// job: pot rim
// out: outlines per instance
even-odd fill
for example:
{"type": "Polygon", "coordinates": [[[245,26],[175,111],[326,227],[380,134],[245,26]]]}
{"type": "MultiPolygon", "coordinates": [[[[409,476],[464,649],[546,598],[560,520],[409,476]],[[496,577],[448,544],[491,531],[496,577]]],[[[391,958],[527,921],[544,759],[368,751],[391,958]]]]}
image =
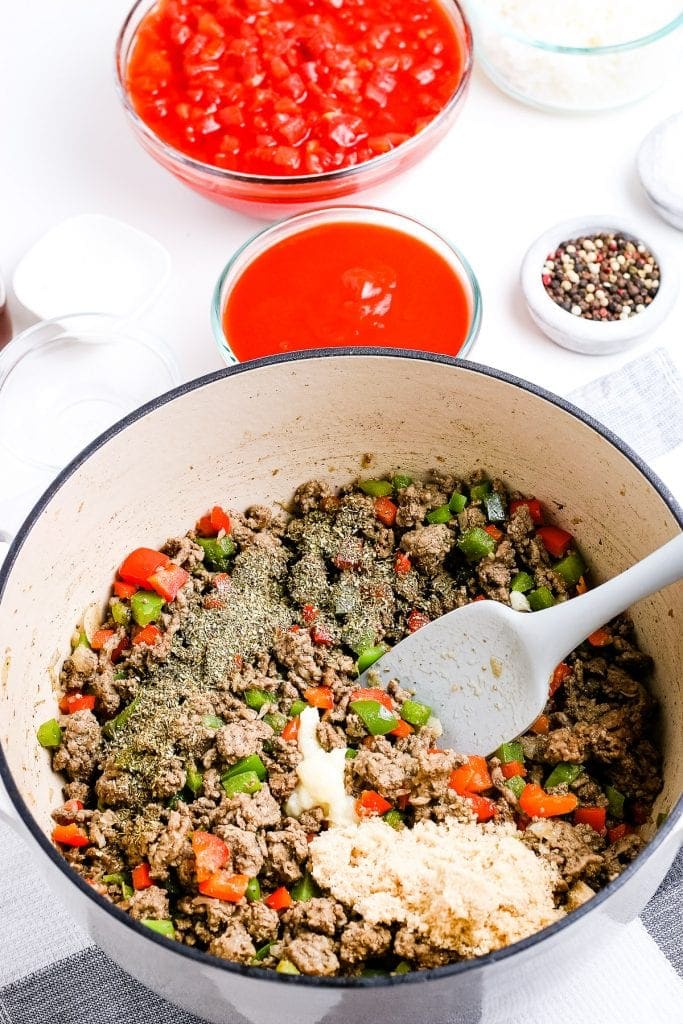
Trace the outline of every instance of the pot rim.
{"type": "MultiPolygon", "coordinates": [[[[386,977],[352,978],[310,976],[287,976],[268,969],[234,963],[162,936],[152,931],[108,901],[74,871],[49,841],[20,795],[0,742],[0,779],[22,822],[47,857],[87,897],[116,920],[145,938],[188,960],[255,980],[281,984],[340,989],[365,989],[440,980],[475,971],[523,952],[559,933],[607,900],[637,872],[641,863],[669,837],[683,818],[683,796],[679,797],[665,821],[645,847],[617,878],[610,882],[589,901],[562,919],[522,940],[488,954],[440,967],[386,977]]],[[[0,604],[15,562],[36,521],[65,482],[98,450],[127,427],[175,399],[225,378],[271,365],[325,358],[386,357],[439,363],[495,379],[530,393],[560,408],[591,428],[636,466],[663,500],[683,530],[683,510],[674,496],[646,463],[621,439],[602,424],[567,400],[513,374],[466,360],[414,350],[365,347],[351,347],[344,349],[315,349],[270,356],[227,367],[188,381],[143,405],[110,427],[82,450],[54,479],[22,523],[0,569],[0,604]]]]}

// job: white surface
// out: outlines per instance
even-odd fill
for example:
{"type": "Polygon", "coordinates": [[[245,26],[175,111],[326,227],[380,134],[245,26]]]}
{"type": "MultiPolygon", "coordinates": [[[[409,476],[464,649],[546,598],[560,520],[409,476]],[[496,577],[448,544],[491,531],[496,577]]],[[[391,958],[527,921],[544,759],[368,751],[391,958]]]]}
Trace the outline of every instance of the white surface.
{"type": "MultiPolygon", "coordinates": [[[[263,223],[212,204],[183,187],[144,153],[129,131],[114,90],[113,52],[115,37],[130,0],[96,4],[88,0],[35,0],[31,3],[5,4],[0,42],[0,94],[10,99],[3,104],[3,157],[0,163],[0,271],[8,280],[27,249],[55,223],[83,212],[98,212],[121,219],[158,239],[170,251],[173,263],[170,284],[144,321],[174,349],[184,379],[222,366],[210,332],[210,297],[218,274],[236,248],[263,223]]],[[[563,394],[609,371],[641,351],[665,346],[683,371],[683,348],[680,344],[683,303],[681,296],[666,324],[629,354],[595,357],[569,353],[547,340],[528,315],[518,282],[521,259],[532,240],[557,220],[607,208],[641,222],[647,239],[671,244],[683,264],[682,236],[656,215],[638,181],[634,162],[639,142],[655,123],[680,109],[683,86],[683,64],[665,89],[634,107],[595,116],[560,116],[533,110],[505,97],[478,71],[458,122],[440,146],[405,177],[359,196],[357,201],[391,207],[421,219],[451,239],[471,262],[483,290],[484,318],[480,337],[470,358],[512,372],[563,394]]],[[[20,466],[0,461],[0,480],[11,480],[11,491],[37,491],[43,484],[20,466]]],[[[683,496],[683,469],[680,457],[667,458],[666,481],[683,496]]],[[[9,491],[5,482],[0,493],[0,523],[13,528],[20,513],[2,504],[9,491]]],[[[10,297],[10,310],[15,331],[26,326],[30,319],[10,297]]]]}

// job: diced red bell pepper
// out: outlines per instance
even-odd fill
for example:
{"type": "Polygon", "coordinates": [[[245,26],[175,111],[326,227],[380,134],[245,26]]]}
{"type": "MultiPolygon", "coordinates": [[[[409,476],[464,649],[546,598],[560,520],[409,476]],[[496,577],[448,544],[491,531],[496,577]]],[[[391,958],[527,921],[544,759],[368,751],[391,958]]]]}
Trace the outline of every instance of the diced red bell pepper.
{"type": "Polygon", "coordinates": [[[610,645],[613,641],[611,633],[606,629],[602,627],[595,631],[587,638],[590,645],[594,647],[602,647],[610,645]]]}
{"type": "Polygon", "coordinates": [[[555,693],[573,671],[571,667],[566,662],[561,662],[555,669],[549,685],[549,690],[548,697],[553,697],[555,693]]]}
{"type": "Polygon", "coordinates": [[[137,891],[143,890],[150,887],[154,884],[150,872],[150,867],[147,862],[143,862],[133,869],[131,873],[133,888],[137,891]]]}
{"type": "Polygon", "coordinates": [[[171,560],[168,556],[156,550],[145,548],[139,548],[130,553],[119,568],[119,576],[126,582],[135,584],[139,587],[147,587],[149,578],[161,567],[168,565],[171,560]]]}
{"type": "Polygon", "coordinates": [[[84,809],[84,805],[83,802],[77,799],[71,799],[67,800],[63,806],[63,810],[70,814],[74,814],[84,809]]]}
{"type": "Polygon", "coordinates": [[[416,609],[412,609],[407,618],[407,626],[410,633],[413,633],[431,621],[428,615],[423,612],[416,609]]]}
{"type": "Polygon", "coordinates": [[[634,830],[632,826],[627,823],[621,823],[607,830],[607,837],[610,843],[613,844],[628,835],[633,834],[634,830]]]}
{"type": "Polygon", "coordinates": [[[284,910],[291,906],[293,901],[289,892],[283,885],[271,893],[264,900],[265,904],[272,909],[279,911],[284,910]]]}
{"type": "Polygon", "coordinates": [[[393,730],[391,730],[389,734],[398,738],[404,738],[414,733],[413,727],[408,723],[401,719],[393,730]]]}
{"type": "Polygon", "coordinates": [[[527,783],[519,798],[519,808],[530,817],[549,817],[567,814],[575,810],[578,804],[578,797],[574,794],[548,794],[537,784],[527,783]]]}
{"type": "Polygon", "coordinates": [[[627,814],[631,821],[637,825],[644,825],[648,820],[650,815],[647,805],[637,801],[633,802],[629,801],[627,806],[628,808],[627,814]]]}
{"type": "Polygon", "coordinates": [[[305,624],[310,625],[314,622],[318,615],[318,610],[311,604],[304,604],[302,607],[302,617],[305,624]]]}
{"type": "Polygon", "coordinates": [[[219,837],[211,833],[203,831],[195,831],[192,835],[192,848],[195,856],[196,866],[195,870],[197,881],[202,882],[207,880],[216,872],[225,866],[230,856],[230,850],[226,843],[219,837]]]}
{"type": "Polygon", "coordinates": [[[530,731],[537,735],[546,735],[549,731],[549,719],[547,715],[541,714],[530,727],[530,731]]]}
{"type": "Polygon", "coordinates": [[[497,807],[494,801],[490,799],[474,793],[467,793],[466,798],[473,808],[476,814],[478,822],[484,822],[493,818],[497,813],[497,807]]]}
{"type": "Polygon", "coordinates": [[[161,637],[161,632],[157,626],[153,624],[149,624],[133,634],[133,644],[139,644],[143,643],[152,646],[156,644],[161,637]]]}
{"type": "Polygon", "coordinates": [[[313,642],[321,646],[331,646],[333,642],[333,638],[328,626],[324,623],[318,623],[310,627],[310,635],[313,642]]]}
{"type": "Polygon", "coordinates": [[[558,558],[563,557],[571,546],[574,538],[570,533],[556,526],[542,526],[538,528],[537,533],[541,538],[546,549],[551,556],[558,558]]]}
{"type": "Polygon", "coordinates": [[[109,639],[114,635],[115,631],[112,629],[101,628],[96,630],[92,637],[91,646],[93,650],[101,650],[109,639]]]}
{"type": "Polygon", "coordinates": [[[304,698],[311,707],[327,710],[334,708],[334,698],[332,688],[325,686],[309,687],[303,694],[304,698]]]}
{"type": "Polygon", "coordinates": [[[511,761],[501,765],[501,769],[504,776],[507,780],[516,776],[526,777],[527,771],[524,765],[521,761],[511,761]]]}
{"type": "Polygon", "coordinates": [[[53,829],[52,836],[53,841],[62,845],[77,847],[85,847],[90,845],[90,841],[86,834],[74,823],[66,825],[58,825],[53,829]]]}
{"type": "Polygon", "coordinates": [[[364,700],[376,701],[385,707],[388,711],[394,711],[394,703],[390,695],[384,690],[378,687],[372,688],[357,688],[352,691],[349,698],[349,702],[364,700]]]}
{"type": "Polygon", "coordinates": [[[72,714],[81,710],[94,710],[96,699],[94,695],[85,695],[79,692],[75,692],[66,695],[60,700],[59,705],[60,710],[65,714],[72,714]]]}
{"type": "Polygon", "coordinates": [[[494,539],[494,541],[499,542],[503,536],[503,532],[497,527],[493,524],[489,524],[483,528],[486,533],[494,539]]]}
{"type": "Polygon", "coordinates": [[[394,502],[389,497],[378,497],[374,499],[374,510],[376,518],[386,527],[391,527],[395,524],[398,509],[394,502]]]}
{"type": "Polygon", "coordinates": [[[493,784],[485,757],[477,755],[471,755],[465,764],[459,766],[452,771],[448,784],[450,788],[460,795],[467,795],[484,791],[491,788],[493,784]]]}
{"type": "Polygon", "coordinates": [[[281,738],[286,741],[292,741],[296,742],[298,739],[300,720],[298,716],[289,720],[284,727],[281,733],[281,738]]]}
{"type": "Polygon", "coordinates": [[[588,591],[588,586],[586,581],[583,575],[581,575],[576,585],[576,591],[577,595],[582,595],[588,591]]]}
{"type": "Polygon", "coordinates": [[[480,594],[473,599],[471,603],[474,603],[486,600],[486,599],[485,595],[481,594],[480,594]]]}
{"type": "Polygon", "coordinates": [[[139,588],[138,585],[130,583],[120,580],[116,580],[113,585],[114,595],[122,599],[128,599],[136,593],[139,588]]]}
{"type": "Polygon", "coordinates": [[[520,506],[527,506],[532,522],[536,525],[541,525],[543,521],[543,516],[540,501],[534,498],[529,498],[525,499],[518,499],[510,501],[509,506],[509,512],[511,516],[520,506]]]}
{"type": "Polygon", "coordinates": [[[207,537],[216,536],[222,529],[227,535],[231,531],[231,522],[227,513],[219,506],[214,506],[210,512],[200,518],[196,525],[196,531],[201,535],[207,537]]]}
{"type": "Polygon", "coordinates": [[[586,824],[591,826],[597,833],[604,833],[606,828],[606,808],[599,806],[581,806],[575,810],[573,818],[574,824],[586,824]]]}
{"type": "Polygon", "coordinates": [[[167,602],[173,601],[179,591],[190,578],[190,574],[184,569],[171,561],[168,565],[159,567],[148,579],[149,586],[167,602]]]}
{"type": "Polygon", "coordinates": [[[364,790],[355,803],[356,814],[360,817],[367,817],[384,814],[391,809],[392,804],[375,791],[364,790]]]}
{"type": "Polygon", "coordinates": [[[225,870],[217,870],[207,879],[198,883],[198,891],[204,895],[227,902],[238,903],[245,896],[249,881],[249,876],[242,874],[231,874],[225,870]]]}
{"type": "Polygon", "coordinates": [[[410,572],[412,567],[412,564],[409,556],[401,551],[397,551],[395,556],[394,565],[394,570],[397,575],[404,575],[410,572]]]}

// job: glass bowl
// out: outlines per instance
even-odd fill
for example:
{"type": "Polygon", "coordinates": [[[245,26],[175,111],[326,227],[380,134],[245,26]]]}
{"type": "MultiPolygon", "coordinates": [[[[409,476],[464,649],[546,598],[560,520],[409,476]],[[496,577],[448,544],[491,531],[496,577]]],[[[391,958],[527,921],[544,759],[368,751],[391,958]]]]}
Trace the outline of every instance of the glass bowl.
{"type": "MultiPolygon", "coordinates": [[[[256,233],[236,251],[222,272],[215,287],[211,307],[211,320],[213,333],[222,357],[229,366],[240,361],[233,350],[223,328],[223,311],[234,286],[248,266],[268,249],[292,236],[326,224],[351,222],[382,226],[407,234],[430,247],[447,262],[463,286],[469,313],[469,325],[465,339],[446,354],[462,357],[470,351],[478,335],[481,323],[482,307],[481,291],[476,277],[469,263],[456,247],[432,229],[412,218],[396,212],[373,207],[355,206],[335,206],[328,208],[308,211],[280,221],[256,233]]],[[[398,347],[390,335],[385,342],[375,341],[375,347],[398,347]]],[[[410,348],[422,348],[429,351],[429,346],[415,343],[410,348]]],[[[327,347],[340,347],[335,342],[327,347]]],[[[274,354],[260,351],[259,355],[274,354]]],[[[317,343],[314,347],[324,347],[317,343]]]]}
{"type": "Polygon", "coordinates": [[[443,108],[424,129],[392,150],[357,165],[319,174],[264,176],[222,169],[194,159],[161,140],[138,115],[130,99],[125,84],[126,71],[139,24],[157,0],[138,0],[126,18],[116,43],[116,65],[118,93],[135,135],[145,150],[179,180],[207,198],[250,215],[270,219],[294,212],[376,186],[396,176],[415,164],[434,148],[454,122],[466,93],[472,70],[472,32],[457,0],[439,0],[461,42],[463,51],[463,72],[457,88],[443,108]]]}
{"type": "Polygon", "coordinates": [[[621,107],[636,101],[653,92],[665,81],[683,52],[683,12],[646,35],[628,41],[602,46],[569,46],[531,37],[514,28],[495,12],[486,10],[480,0],[462,0],[474,34],[476,57],[486,74],[500,89],[514,98],[535,107],[566,112],[593,112],[621,107]]]}

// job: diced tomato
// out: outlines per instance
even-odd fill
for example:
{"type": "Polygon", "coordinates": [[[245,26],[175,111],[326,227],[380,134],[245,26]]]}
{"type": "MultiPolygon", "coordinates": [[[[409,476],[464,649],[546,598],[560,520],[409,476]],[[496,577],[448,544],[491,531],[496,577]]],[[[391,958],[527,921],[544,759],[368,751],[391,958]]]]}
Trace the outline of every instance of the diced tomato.
{"type": "Polygon", "coordinates": [[[394,570],[397,575],[404,575],[410,572],[412,568],[412,564],[408,555],[401,551],[397,551],[395,556],[394,565],[394,570]]]}
{"type": "Polygon", "coordinates": [[[356,813],[360,818],[384,814],[391,809],[392,805],[377,792],[365,790],[355,802],[356,813]]]}
{"type": "Polygon", "coordinates": [[[304,698],[310,706],[320,709],[328,710],[334,708],[334,698],[332,688],[325,686],[309,687],[304,693],[304,698]]]}
{"type": "Polygon", "coordinates": [[[459,766],[452,771],[449,779],[448,786],[460,795],[466,795],[481,792],[491,788],[493,784],[485,758],[477,755],[470,755],[465,764],[459,766]]]}
{"type": "Polygon", "coordinates": [[[398,509],[394,502],[389,497],[378,497],[374,499],[374,509],[376,518],[387,527],[392,527],[395,522],[398,509]]]}
{"type": "Polygon", "coordinates": [[[96,630],[92,637],[91,646],[93,650],[101,650],[109,639],[114,635],[115,631],[112,629],[107,629],[101,628],[96,630]]]}
{"type": "Polygon", "coordinates": [[[603,833],[606,828],[606,808],[599,806],[580,806],[574,811],[573,820],[575,824],[589,824],[597,833],[603,833]]]}
{"type": "Polygon", "coordinates": [[[157,626],[153,624],[149,624],[133,634],[133,644],[141,644],[143,643],[152,646],[156,644],[162,636],[161,632],[157,626]]]}
{"type": "Polygon", "coordinates": [[[52,836],[53,841],[62,845],[77,847],[85,847],[90,845],[90,841],[86,834],[75,824],[73,823],[66,825],[58,825],[53,829],[52,836]]]}
{"type": "Polygon", "coordinates": [[[378,687],[372,688],[358,688],[353,690],[350,695],[349,700],[351,702],[363,700],[376,701],[390,711],[394,711],[394,703],[390,695],[384,690],[378,687]]]}
{"type": "Polygon", "coordinates": [[[199,892],[206,896],[232,903],[239,903],[245,895],[249,881],[249,876],[242,874],[232,874],[224,870],[217,870],[208,878],[198,883],[199,892]]]}
{"type": "Polygon", "coordinates": [[[511,516],[520,506],[527,506],[532,522],[536,525],[541,525],[543,521],[543,516],[540,501],[534,498],[518,499],[510,501],[509,506],[509,512],[511,516]]]}
{"type": "Polygon", "coordinates": [[[318,610],[311,604],[304,604],[302,608],[302,617],[305,624],[311,625],[318,616],[318,610]]]}
{"type": "Polygon", "coordinates": [[[609,631],[604,628],[600,628],[595,631],[587,638],[590,645],[594,647],[603,647],[612,644],[613,638],[609,631]]]}
{"type": "Polygon", "coordinates": [[[486,533],[490,536],[497,542],[501,540],[503,536],[503,532],[497,527],[493,524],[489,524],[483,528],[486,533]]]}
{"type": "Polygon", "coordinates": [[[148,888],[154,884],[150,873],[150,867],[147,862],[143,862],[132,870],[131,875],[133,887],[137,892],[148,888]]]}
{"type": "Polygon", "coordinates": [[[497,813],[496,803],[492,800],[474,793],[467,793],[465,796],[472,806],[476,814],[478,822],[484,822],[493,818],[497,813]]]}
{"type": "Polygon", "coordinates": [[[574,539],[572,535],[566,531],[556,526],[541,526],[537,531],[546,549],[553,557],[560,558],[564,556],[572,544],[574,539]]]}
{"type": "Polygon", "coordinates": [[[139,548],[130,553],[119,568],[119,575],[126,582],[134,584],[140,587],[146,587],[149,579],[160,567],[168,565],[171,560],[168,556],[156,550],[145,548],[139,548]]]}
{"type": "Polygon", "coordinates": [[[192,835],[192,847],[196,862],[195,873],[198,882],[206,881],[216,872],[225,866],[230,856],[230,851],[226,843],[219,837],[211,833],[203,831],[195,831],[192,835]]]}
{"type": "Polygon", "coordinates": [[[190,578],[190,574],[183,568],[172,562],[159,568],[148,579],[149,586],[167,602],[173,601],[179,591],[190,578]]]}
{"type": "Polygon", "coordinates": [[[333,638],[328,626],[324,623],[317,623],[312,626],[309,632],[312,640],[316,644],[322,646],[331,646],[333,642],[333,638]]]}
{"type": "Polygon", "coordinates": [[[566,662],[561,662],[555,669],[549,685],[549,697],[553,697],[555,693],[573,671],[571,667],[566,662]]]}
{"type": "Polygon", "coordinates": [[[66,695],[60,700],[59,705],[60,710],[65,714],[72,714],[81,710],[94,710],[96,699],[94,695],[85,695],[79,692],[74,692],[66,695]]]}
{"type": "Polygon", "coordinates": [[[547,715],[541,714],[531,726],[530,729],[535,735],[546,735],[549,731],[549,719],[547,715]]]}
{"type": "Polygon", "coordinates": [[[408,723],[401,719],[393,730],[391,730],[389,734],[398,738],[404,738],[414,733],[413,727],[408,723]]]}
{"type": "Polygon", "coordinates": [[[407,625],[409,633],[413,633],[431,621],[428,615],[425,613],[416,609],[412,609],[407,618],[407,625]]]}
{"type": "Polygon", "coordinates": [[[501,765],[501,769],[504,777],[508,779],[518,776],[525,777],[527,773],[525,766],[521,761],[511,761],[501,765]]]}
{"type": "Polygon", "coordinates": [[[77,799],[71,799],[67,800],[63,806],[63,810],[70,814],[74,814],[84,809],[84,805],[83,802],[77,799]]]}
{"type": "Polygon", "coordinates": [[[264,899],[264,903],[270,908],[278,911],[286,909],[292,905],[293,900],[288,890],[283,885],[264,899]]]}
{"type": "Polygon", "coordinates": [[[298,716],[297,717],[290,719],[284,727],[281,733],[282,740],[298,742],[298,739],[300,720],[298,716]]]}
{"type": "Polygon", "coordinates": [[[568,814],[575,810],[578,804],[578,797],[571,793],[565,795],[559,794],[548,794],[537,784],[527,783],[519,798],[519,808],[530,817],[549,817],[568,814]]]}
{"type": "Polygon", "coordinates": [[[607,830],[607,838],[611,845],[628,835],[633,834],[634,830],[632,826],[626,823],[621,823],[607,830]]]}
{"type": "Polygon", "coordinates": [[[121,580],[114,581],[113,589],[116,596],[122,599],[129,599],[139,589],[138,585],[126,582],[121,580]]]}

